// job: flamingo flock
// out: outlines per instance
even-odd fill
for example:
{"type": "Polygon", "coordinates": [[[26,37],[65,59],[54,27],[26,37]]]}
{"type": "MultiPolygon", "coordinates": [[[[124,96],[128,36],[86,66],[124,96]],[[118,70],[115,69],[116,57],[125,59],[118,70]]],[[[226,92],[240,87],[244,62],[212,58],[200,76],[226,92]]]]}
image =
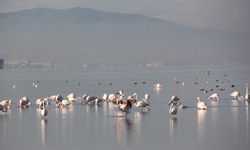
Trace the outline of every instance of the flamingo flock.
{"type": "MultiPolygon", "coordinates": [[[[77,97],[75,93],[69,93],[64,100],[64,97],[60,94],[58,94],[47,97],[37,99],[34,104],[35,104],[37,108],[40,112],[42,118],[46,117],[48,114],[48,105],[53,105],[53,103],[56,108],[68,108],[76,103],[79,103],[83,105],[92,105],[101,106],[104,102],[113,104],[118,110],[122,112],[129,113],[129,111],[132,107],[133,106],[137,108],[141,108],[141,111],[145,111],[142,109],[146,108],[147,111],[150,110],[150,105],[149,101],[150,97],[149,94],[145,94],[144,98],[141,100],[138,99],[138,94],[136,93],[132,93],[134,94],[127,96],[129,97],[125,97],[125,93],[121,90],[117,91],[115,94],[111,93],[110,94],[104,93],[102,97],[99,97],[91,95],[85,95],[78,97],[77,97]]],[[[17,106],[18,108],[23,109],[30,107],[32,105],[29,98],[25,96],[18,101],[17,106]]],[[[12,100],[4,100],[0,101],[0,111],[5,112],[7,112],[10,107],[12,103],[12,100]]]]}
{"type": "MultiPolygon", "coordinates": [[[[57,108],[67,108],[72,105],[78,102],[83,105],[92,105],[101,106],[104,102],[113,104],[118,110],[122,112],[129,113],[130,109],[133,107],[140,109],[142,111],[150,111],[150,96],[147,92],[142,99],[139,99],[137,93],[133,93],[132,95],[124,96],[126,95],[123,90],[119,90],[115,93],[109,93],[111,94],[104,93],[102,97],[92,95],[88,95],[78,96],[72,92],[68,94],[65,99],[61,94],[56,94],[51,96],[37,99],[35,103],[36,106],[40,111],[42,117],[46,117],[48,114],[48,108],[47,110],[48,105],[53,104],[57,108]]],[[[179,109],[188,108],[177,95],[173,95],[168,102],[169,108],[169,114],[176,115],[179,109]]],[[[236,100],[243,101],[243,100],[250,101],[249,87],[246,83],[246,93],[245,97],[241,95],[239,91],[235,90],[231,93],[229,95],[236,100]]],[[[17,106],[22,109],[24,109],[31,106],[31,101],[26,95],[18,101],[17,106]]],[[[0,103],[0,111],[5,112],[10,108],[12,104],[12,100],[2,100],[0,103]]],[[[208,109],[208,107],[204,100],[203,100],[198,96],[196,99],[196,108],[200,110],[204,110],[208,109]]],[[[218,92],[214,92],[207,98],[211,101],[217,102],[220,100],[220,96],[218,92]]],[[[161,83],[154,82],[153,87],[159,89],[163,88],[161,83]]],[[[39,81],[35,81],[32,85],[38,89],[39,81]]],[[[200,89],[204,94],[208,93],[208,90],[200,89]]],[[[174,80],[177,85],[181,81],[177,81],[174,75],[174,80]]],[[[198,78],[194,85],[198,87],[198,78]]],[[[204,79],[207,85],[209,83],[207,79],[204,79]]],[[[217,83],[216,88],[219,88],[219,85],[217,83]]],[[[146,85],[146,81],[141,83],[146,85]]],[[[232,84],[232,89],[236,86],[232,84]]],[[[210,89],[209,91],[214,91],[214,89],[210,89]]],[[[220,82],[216,79],[216,83],[220,82]]],[[[182,85],[185,86],[184,81],[182,85]]]]}

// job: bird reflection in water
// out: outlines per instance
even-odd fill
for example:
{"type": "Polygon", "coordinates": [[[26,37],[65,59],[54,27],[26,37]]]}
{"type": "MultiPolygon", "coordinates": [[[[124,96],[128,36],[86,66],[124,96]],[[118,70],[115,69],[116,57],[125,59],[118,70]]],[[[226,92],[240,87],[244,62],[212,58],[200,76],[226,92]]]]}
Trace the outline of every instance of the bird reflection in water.
{"type": "Polygon", "coordinates": [[[170,117],[169,120],[170,133],[171,143],[174,143],[175,131],[175,130],[177,126],[177,117],[170,117]]]}
{"type": "MultiPolygon", "coordinates": [[[[115,125],[116,135],[116,140],[119,147],[123,147],[124,146],[131,141],[128,140],[131,140],[132,128],[132,124],[130,119],[125,116],[126,117],[122,116],[125,114],[117,114],[118,118],[117,116],[114,121],[115,125]]],[[[124,113],[122,112],[116,112],[119,113],[124,113]]]]}
{"type": "Polygon", "coordinates": [[[247,135],[247,141],[249,141],[249,130],[248,132],[249,128],[249,107],[248,109],[249,105],[249,101],[246,101],[245,103],[246,107],[245,112],[246,110],[246,129],[247,133],[246,131],[247,135]]]}
{"type": "Polygon", "coordinates": [[[204,139],[205,131],[204,132],[205,128],[204,130],[205,123],[205,119],[207,111],[208,110],[199,110],[198,108],[197,113],[197,132],[198,140],[201,141],[204,139]]]}
{"type": "Polygon", "coordinates": [[[46,127],[47,121],[46,119],[41,119],[40,125],[40,129],[41,143],[44,148],[45,145],[46,131],[46,127]]]}

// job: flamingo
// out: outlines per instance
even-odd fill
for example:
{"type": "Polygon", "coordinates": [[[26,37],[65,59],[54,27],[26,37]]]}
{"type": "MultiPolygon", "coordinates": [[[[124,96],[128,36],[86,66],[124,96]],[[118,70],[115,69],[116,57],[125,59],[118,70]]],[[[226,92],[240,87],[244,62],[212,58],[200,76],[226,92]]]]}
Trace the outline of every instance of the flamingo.
{"type": "Polygon", "coordinates": [[[218,101],[219,99],[219,94],[218,93],[214,93],[207,98],[214,101],[218,101]]]}
{"type": "Polygon", "coordinates": [[[68,101],[71,103],[75,102],[77,98],[76,95],[77,94],[71,93],[67,95],[68,101]]]}
{"type": "Polygon", "coordinates": [[[143,100],[135,102],[134,106],[141,108],[142,108],[143,111],[143,108],[148,108],[146,109],[150,110],[149,106],[150,108],[149,99],[150,98],[149,94],[145,94],[144,98],[143,99],[143,100]]]}
{"type": "Polygon", "coordinates": [[[95,105],[99,105],[97,106],[102,105],[100,104],[104,101],[103,100],[102,98],[96,98],[95,101],[95,105]]]}
{"type": "Polygon", "coordinates": [[[106,101],[108,100],[109,95],[106,93],[104,93],[102,97],[103,100],[106,101]]]}
{"type": "Polygon", "coordinates": [[[96,100],[98,97],[94,96],[87,96],[85,100],[85,103],[89,105],[91,105],[95,104],[96,100]]]}
{"type": "Polygon", "coordinates": [[[46,98],[40,99],[40,98],[36,100],[36,104],[37,108],[39,108],[43,105],[49,105],[49,101],[47,100],[50,98],[46,98]]]}
{"type": "Polygon", "coordinates": [[[174,95],[175,96],[172,96],[168,103],[169,106],[171,103],[175,103],[175,104],[179,102],[177,101],[180,101],[179,97],[174,95]]]}
{"type": "Polygon", "coordinates": [[[174,104],[179,108],[183,108],[181,109],[186,108],[188,107],[186,106],[180,101],[179,97],[174,95],[175,96],[172,96],[168,103],[168,104],[170,107],[172,102],[174,104]]]}
{"type": "Polygon", "coordinates": [[[178,109],[177,105],[173,102],[170,103],[169,113],[172,115],[176,115],[178,111],[178,109]]]}
{"type": "Polygon", "coordinates": [[[127,100],[128,100],[132,103],[130,104],[134,104],[137,100],[138,96],[137,93],[133,93],[133,95],[128,96],[127,100]]]}
{"type": "Polygon", "coordinates": [[[53,95],[48,98],[50,100],[56,103],[59,102],[61,102],[63,99],[62,95],[58,94],[59,95],[53,95]]]}
{"type": "Polygon", "coordinates": [[[230,96],[231,96],[238,100],[243,100],[244,97],[242,96],[240,96],[240,92],[239,91],[235,91],[231,93],[230,96]]]}
{"type": "MultiPolygon", "coordinates": [[[[121,89],[120,91],[116,93],[115,97],[116,98],[111,101],[114,105],[118,106],[120,103],[124,103],[124,95],[126,94],[122,93],[121,94],[121,89]]],[[[130,103],[131,103],[131,102],[130,101],[130,103]]]]}
{"type": "Polygon", "coordinates": [[[116,98],[115,94],[112,93],[108,95],[108,100],[110,101],[114,101],[116,98]]]}
{"type": "Polygon", "coordinates": [[[249,88],[247,83],[246,86],[246,91],[245,100],[249,101],[250,99],[249,88]]]}
{"type": "Polygon", "coordinates": [[[41,106],[43,102],[42,99],[41,100],[40,98],[36,100],[36,104],[37,108],[41,108],[39,107],[41,106]]]}
{"type": "Polygon", "coordinates": [[[86,101],[86,97],[87,99],[88,95],[84,95],[80,98],[81,100],[81,104],[86,104],[87,102],[86,101]]]}
{"type": "Polygon", "coordinates": [[[48,112],[47,107],[47,105],[45,101],[43,101],[41,107],[40,106],[41,112],[40,111],[41,115],[42,116],[44,117],[47,116],[48,112]]]}
{"type": "Polygon", "coordinates": [[[118,104],[118,109],[124,112],[129,112],[129,110],[132,106],[133,105],[129,102],[131,101],[126,100],[125,103],[123,100],[122,103],[118,104]]]}
{"type": "Polygon", "coordinates": [[[30,106],[31,104],[28,97],[25,96],[19,100],[18,107],[20,107],[24,108],[30,106]]]}
{"type": "Polygon", "coordinates": [[[197,97],[197,104],[196,104],[198,109],[203,109],[203,110],[207,109],[207,107],[205,103],[206,102],[201,101],[200,97],[197,97]]]}
{"type": "Polygon", "coordinates": [[[7,112],[7,106],[0,104],[0,110],[3,112],[7,112]]]}
{"type": "Polygon", "coordinates": [[[66,107],[71,103],[67,100],[65,99],[61,101],[61,105],[62,107],[66,107]]]}
{"type": "Polygon", "coordinates": [[[0,103],[0,104],[4,106],[9,107],[11,106],[12,100],[8,99],[10,100],[2,100],[0,103]]]}

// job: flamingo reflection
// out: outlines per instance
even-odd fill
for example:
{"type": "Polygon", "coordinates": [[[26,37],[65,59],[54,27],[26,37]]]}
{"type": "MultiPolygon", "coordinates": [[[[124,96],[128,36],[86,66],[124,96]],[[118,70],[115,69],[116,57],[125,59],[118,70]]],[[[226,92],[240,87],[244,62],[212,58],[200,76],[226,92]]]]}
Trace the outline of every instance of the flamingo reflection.
{"type": "MultiPolygon", "coordinates": [[[[132,126],[132,124],[130,120],[126,117],[117,117],[115,120],[115,126],[117,144],[122,147],[128,143],[129,143],[129,140],[131,140],[132,126]]],[[[116,116],[120,116],[123,114],[120,114],[116,116]]],[[[121,112],[116,112],[119,113],[123,113],[121,112]]]]}
{"type": "Polygon", "coordinates": [[[45,145],[46,131],[46,128],[47,120],[45,119],[41,119],[40,126],[40,131],[41,139],[41,143],[44,147],[45,145]]]}
{"type": "Polygon", "coordinates": [[[207,110],[202,110],[198,109],[197,112],[197,128],[198,140],[201,141],[203,140],[205,133],[204,134],[205,130],[204,132],[205,121],[207,110]]]}
{"type": "Polygon", "coordinates": [[[175,117],[170,117],[169,120],[170,134],[171,143],[175,142],[174,141],[174,137],[175,135],[174,132],[175,134],[175,129],[177,126],[177,118],[175,117]]]}

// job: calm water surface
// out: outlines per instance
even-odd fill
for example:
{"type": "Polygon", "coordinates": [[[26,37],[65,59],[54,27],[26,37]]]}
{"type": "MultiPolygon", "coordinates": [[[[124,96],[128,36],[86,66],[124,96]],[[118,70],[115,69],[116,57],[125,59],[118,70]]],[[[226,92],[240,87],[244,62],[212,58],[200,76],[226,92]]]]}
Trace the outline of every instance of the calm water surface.
{"type": "Polygon", "coordinates": [[[228,95],[234,90],[238,90],[245,96],[245,84],[250,82],[250,72],[249,68],[222,68],[211,69],[177,68],[167,68],[159,70],[142,69],[138,70],[133,69],[115,70],[60,71],[50,70],[0,70],[0,99],[12,99],[13,104],[9,112],[5,113],[0,112],[0,149],[5,150],[48,149],[59,150],[76,149],[136,149],[140,150],[165,149],[220,149],[224,150],[233,149],[238,149],[245,150],[250,148],[250,132],[249,107],[247,102],[234,100],[228,95]],[[65,98],[71,91],[82,97],[83,94],[94,95],[101,97],[105,93],[114,93],[120,89],[123,89],[127,96],[135,92],[139,94],[139,99],[143,98],[144,94],[149,93],[151,97],[151,107],[150,111],[143,111],[133,107],[127,115],[119,111],[111,104],[104,103],[102,106],[93,106],[83,105],[76,103],[67,109],[57,109],[54,105],[50,105],[48,109],[49,113],[46,119],[42,119],[39,112],[35,107],[34,103],[37,98],[50,96],[54,94],[62,94],[65,98]],[[169,115],[167,101],[173,95],[178,95],[189,108],[179,110],[177,115],[173,116],[169,115]],[[28,109],[22,110],[18,109],[16,105],[19,99],[24,96],[28,96],[33,103],[28,109]],[[208,110],[197,110],[195,107],[195,100],[198,95],[208,104],[208,110]],[[212,92],[219,92],[221,97],[221,102],[210,102],[207,98],[212,92]],[[156,82],[162,83],[162,88],[158,90],[152,85],[156,82]],[[32,84],[35,80],[40,82],[36,89],[32,84]],[[201,89],[209,90],[205,94],[201,89]],[[236,88],[231,88],[233,83],[236,88]]]}

